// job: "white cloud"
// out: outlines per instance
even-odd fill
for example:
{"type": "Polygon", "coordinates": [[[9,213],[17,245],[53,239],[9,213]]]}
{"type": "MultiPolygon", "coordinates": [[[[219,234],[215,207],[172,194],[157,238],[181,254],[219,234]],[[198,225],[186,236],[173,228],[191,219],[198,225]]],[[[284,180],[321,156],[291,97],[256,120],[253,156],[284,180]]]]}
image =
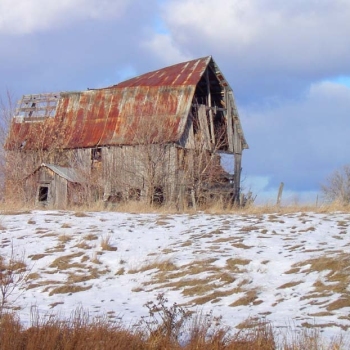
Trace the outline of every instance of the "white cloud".
{"type": "Polygon", "coordinates": [[[190,36],[185,33],[183,29],[190,29],[200,33],[210,40],[221,39],[221,42],[229,38],[240,44],[247,44],[251,42],[257,34],[257,30],[261,21],[252,2],[248,1],[235,0],[225,1],[219,0],[214,3],[210,0],[181,0],[179,1],[170,1],[166,8],[165,17],[171,28],[179,30],[178,34],[181,41],[186,41],[190,36]]]}
{"type": "Polygon", "coordinates": [[[350,2],[346,0],[299,0],[287,1],[265,0],[216,0],[213,4],[212,0],[169,0],[163,4],[163,19],[170,33],[171,38],[170,42],[174,50],[190,53],[195,57],[197,52],[224,56],[233,63],[243,66],[254,74],[271,74],[271,72],[282,72],[282,74],[339,74],[339,70],[346,69],[350,74],[350,38],[346,33],[350,32],[350,2]]]}
{"type": "Polygon", "coordinates": [[[164,64],[169,65],[188,60],[190,59],[190,56],[185,55],[172,41],[172,38],[167,34],[162,34],[156,33],[151,39],[147,41],[142,44],[143,47],[151,51],[156,56],[160,58],[164,64]]]}
{"type": "Polygon", "coordinates": [[[340,166],[349,162],[349,157],[346,151],[350,132],[349,118],[350,102],[350,89],[343,85],[329,82],[314,83],[304,96],[300,99],[281,102],[278,106],[265,108],[253,108],[241,109],[241,117],[246,137],[251,149],[244,152],[243,163],[243,170],[249,175],[268,176],[269,184],[263,191],[278,187],[280,182],[284,181],[286,191],[316,191],[329,173],[340,166]]]}
{"type": "Polygon", "coordinates": [[[310,87],[308,97],[310,99],[318,99],[321,97],[325,99],[333,101],[334,98],[338,99],[341,98],[345,100],[350,97],[350,88],[340,82],[322,81],[321,82],[312,84],[310,87]]]}
{"type": "Polygon", "coordinates": [[[1,0],[0,5],[0,33],[9,34],[27,34],[38,31],[43,30],[79,20],[88,19],[94,20],[97,19],[108,19],[122,16],[127,7],[133,0],[37,0],[1,0]]]}

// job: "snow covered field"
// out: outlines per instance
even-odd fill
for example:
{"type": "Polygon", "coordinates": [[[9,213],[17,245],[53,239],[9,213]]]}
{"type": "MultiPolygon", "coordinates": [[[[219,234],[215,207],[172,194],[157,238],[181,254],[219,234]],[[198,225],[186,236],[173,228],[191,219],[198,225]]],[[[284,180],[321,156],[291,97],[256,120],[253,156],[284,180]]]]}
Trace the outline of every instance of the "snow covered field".
{"type": "Polygon", "coordinates": [[[251,317],[267,318],[276,327],[320,326],[326,337],[337,335],[350,326],[350,227],[350,214],[334,213],[322,214],[306,213],[250,215],[217,215],[203,214],[187,215],[136,214],[109,212],[32,211],[28,212],[2,212],[0,216],[0,234],[1,256],[6,259],[10,257],[12,247],[18,259],[25,257],[28,273],[26,282],[20,283],[9,298],[24,323],[29,321],[32,306],[37,307],[41,315],[55,313],[67,317],[77,306],[89,310],[90,314],[106,314],[112,319],[123,318],[125,325],[136,322],[148,312],[144,305],[147,301],[154,301],[159,293],[164,293],[170,304],[177,302],[192,310],[213,311],[214,315],[222,316],[225,323],[235,327],[251,317]]]}

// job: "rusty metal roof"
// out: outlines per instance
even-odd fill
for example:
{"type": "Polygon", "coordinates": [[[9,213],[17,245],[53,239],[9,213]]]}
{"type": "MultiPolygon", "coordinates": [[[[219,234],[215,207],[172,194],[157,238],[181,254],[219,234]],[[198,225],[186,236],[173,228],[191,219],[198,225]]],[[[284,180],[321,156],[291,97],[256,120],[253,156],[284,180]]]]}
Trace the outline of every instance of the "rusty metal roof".
{"type": "Polygon", "coordinates": [[[112,88],[120,88],[142,86],[167,86],[196,85],[199,81],[212,58],[211,56],[173,65],[168,67],[144,74],[134,78],[125,81],[111,87],[112,88]]]}
{"type": "Polygon", "coordinates": [[[29,149],[53,147],[66,149],[72,148],[95,147],[101,145],[127,145],[147,142],[173,142],[179,140],[184,129],[196,86],[164,87],[142,87],[116,88],[61,94],[61,98],[58,104],[55,117],[37,121],[33,116],[33,121],[13,121],[6,147],[10,149],[17,148],[29,149]],[[141,140],[148,135],[148,139],[141,140]]]}
{"type": "Polygon", "coordinates": [[[54,94],[60,96],[55,113],[43,117],[42,112],[38,118],[27,97],[26,103],[30,106],[30,117],[17,116],[13,120],[6,145],[6,149],[29,149],[54,147],[65,149],[91,147],[111,145],[129,145],[143,143],[141,138],[146,136],[154,142],[174,142],[179,140],[183,134],[197,85],[209,64],[220,77],[220,84],[228,85],[212,58],[209,56],[168,67],[136,77],[107,88],[77,92],[71,92],[54,94]]]}

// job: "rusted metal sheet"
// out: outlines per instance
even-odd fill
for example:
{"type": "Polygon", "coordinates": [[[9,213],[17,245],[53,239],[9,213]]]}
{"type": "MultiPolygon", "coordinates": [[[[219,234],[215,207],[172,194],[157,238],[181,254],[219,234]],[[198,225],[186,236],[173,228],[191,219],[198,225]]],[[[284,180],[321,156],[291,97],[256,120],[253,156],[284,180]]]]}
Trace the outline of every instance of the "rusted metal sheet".
{"type": "Polygon", "coordinates": [[[178,64],[148,73],[139,76],[123,82],[113,86],[114,87],[124,87],[147,86],[168,86],[191,85],[196,85],[204,73],[209,63],[212,60],[211,56],[206,57],[178,64]]]}
{"type": "Polygon", "coordinates": [[[6,145],[6,149],[45,149],[50,147],[67,149],[114,145],[134,145],[142,142],[140,135],[143,131],[148,134],[148,139],[143,142],[175,142],[179,140],[184,132],[196,87],[209,64],[214,62],[210,56],[178,64],[148,73],[107,88],[87,91],[55,94],[60,96],[54,117],[38,119],[39,118],[13,119],[6,145]]]}
{"type": "Polygon", "coordinates": [[[12,123],[7,144],[7,149],[35,149],[52,147],[64,149],[113,145],[130,145],[140,143],[141,139],[140,134],[153,129],[154,135],[148,142],[173,142],[178,140],[183,132],[195,90],[195,86],[161,87],[142,87],[114,88],[99,90],[92,90],[79,93],[63,94],[58,104],[55,117],[38,122],[19,122],[14,119],[12,123]]]}

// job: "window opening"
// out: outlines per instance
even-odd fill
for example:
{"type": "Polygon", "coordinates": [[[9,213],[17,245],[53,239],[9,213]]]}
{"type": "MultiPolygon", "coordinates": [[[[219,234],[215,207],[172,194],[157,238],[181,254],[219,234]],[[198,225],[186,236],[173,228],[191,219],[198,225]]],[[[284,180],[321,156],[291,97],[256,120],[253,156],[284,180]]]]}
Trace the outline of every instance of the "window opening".
{"type": "Polygon", "coordinates": [[[54,93],[44,93],[42,94],[28,95],[24,95],[17,105],[15,113],[15,118],[16,122],[39,122],[49,117],[54,117],[56,113],[56,109],[60,98],[60,94],[54,93]]]}
{"type": "Polygon", "coordinates": [[[100,147],[96,147],[98,148],[92,148],[91,151],[91,158],[92,162],[101,162],[102,156],[102,148],[100,147]]]}

